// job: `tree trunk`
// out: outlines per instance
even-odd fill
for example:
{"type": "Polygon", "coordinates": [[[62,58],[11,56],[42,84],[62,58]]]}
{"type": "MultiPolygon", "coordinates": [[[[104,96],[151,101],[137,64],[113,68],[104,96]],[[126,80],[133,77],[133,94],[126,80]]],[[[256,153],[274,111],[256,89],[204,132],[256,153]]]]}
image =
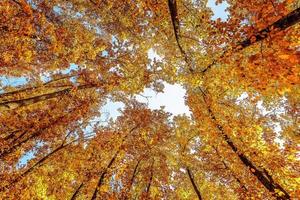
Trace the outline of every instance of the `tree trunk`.
{"type": "Polygon", "coordinates": [[[129,135],[131,133],[141,125],[139,124],[138,124],[132,128],[127,135],[123,138],[120,146],[117,151],[114,155],[112,159],[110,161],[108,165],[101,174],[98,180],[97,185],[93,193],[93,195],[91,199],[91,200],[95,200],[97,197],[97,196],[99,189],[101,186],[104,180],[105,176],[106,175],[108,170],[113,164],[116,158],[121,150],[121,147],[129,135]]]}
{"type": "Polygon", "coordinates": [[[207,109],[211,119],[214,123],[216,127],[219,131],[221,135],[229,146],[237,155],[245,166],[249,169],[252,174],[257,177],[261,184],[279,200],[283,200],[290,199],[290,197],[288,193],[277,183],[275,183],[270,175],[266,175],[261,171],[240,151],[238,149],[229,137],[225,132],[222,126],[218,123],[216,118],[211,108],[208,104],[206,100],[206,94],[200,89],[202,93],[204,101],[207,107],[207,109]],[[281,191],[284,195],[282,196],[277,193],[275,193],[276,191],[277,190],[281,191]]]}
{"type": "MultiPolygon", "coordinates": [[[[251,46],[253,44],[263,40],[267,38],[271,31],[279,32],[284,30],[300,22],[300,8],[297,8],[297,9],[291,12],[287,15],[278,20],[269,26],[263,29],[257,33],[242,41],[237,43],[236,47],[234,47],[234,51],[236,51],[244,49],[247,47],[251,46]]],[[[216,62],[216,60],[215,60],[205,68],[202,72],[203,73],[207,72],[216,62]]],[[[224,51],[221,56],[220,58],[222,58],[226,55],[227,51],[224,51]]]]}
{"type": "Polygon", "coordinates": [[[181,45],[180,40],[179,32],[180,30],[179,24],[179,20],[177,12],[177,5],[176,0],[168,0],[168,6],[171,17],[171,19],[173,27],[175,37],[177,45],[180,51],[182,56],[183,56],[185,62],[188,66],[190,71],[192,72],[194,71],[192,65],[191,67],[191,63],[187,54],[181,45]]]}
{"type": "MultiPolygon", "coordinates": [[[[0,111],[1,109],[8,110],[15,109],[22,106],[25,106],[43,101],[55,98],[60,96],[65,95],[71,92],[71,90],[75,87],[69,87],[67,88],[49,93],[44,94],[32,97],[25,98],[16,100],[11,100],[0,102],[0,111]]],[[[80,90],[85,89],[96,87],[93,85],[79,85],[81,86],[77,86],[76,89],[80,90]]]]}
{"type": "Polygon", "coordinates": [[[154,158],[151,165],[150,178],[148,184],[146,188],[146,197],[149,197],[149,194],[152,182],[153,178],[153,172],[154,158]]]}
{"type": "Polygon", "coordinates": [[[73,140],[73,141],[66,144],[64,144],[65,140],[64,140],[62,144],[45,156],[39,160],[33,165],[16,178],[8,183],[8,184],[0,188],[0,192],[2,192],[6,190],[11,188],[13,186],[28,174],[38,167],[43,165],[45,161],[49,159],[52,155],[61,150],[67,147],[77,140],[73,140]]]}
{"type": "Polygon", "coordinates": [[[70,200],[75,200],[77,197],[77,195],[84,184],[83,185],[83,181],[73,194],[70,200]]]}
{"type": "MultiPolygon", "coordinates": [[[[259,171],[255,166],[244,154],[240,153],[237,148],[228,136],[224,131],[223,127],[218,123],[214,114],[209,106],[206,101],[206,96],[200,88],[205,102],[207,107],[208,112],[212,121],[214,122],[217,128],[220,132],[222,136],[230,147],[238,156],[245,166],[249,168],[252,174],[256,176],[266,189],[272,193],[278,200],[283,199],[290,199],[289,195],[279,184],[275,183],[270,175],[265,176],[263,172],[259,171]],[[275,189],[279,190],[284,193],[284,196],[281,196],[275,193],[275,189]]],[[[294,25],[300,21],[300,7],[273,23],[273,24],[262,30],[257,34],[237,44],[242,47],[238,49],[245,48],[258,41],[262,40],[266,38],[270,32],[272,28],[280,29],[276,31],[280,31],[294,25]],[[255,37],[255,40],[251,39],[251,38],[255,37]]],[[[178,46],[178,47],[185,58],[188,60],[187,56],[182,48],[180,44],[179,37],[179,22],[176,0],[168,0],[168,4],[172,22],[175,36],[178,46]]],[[[214,65],[216,61],[214,61],[202,71],[203,74],[214,65]]],[[[191,74],[195,71],[189,66],[191,74]]],[[[223,56],[226,55],[224,51],[223,56]]]]}
{"type": "Polygon", "coordinates": [[[48,87],[65,87],[62,85],[53,86],[49,85],[49,84],[65,79],[75,77],[79,75],[80,74],[76,74],[72,75],[68,75],[57,78],[44,83],[39,86],[28,87],[26,88],[22,88],[18,90],[13,91],[0,94],[0,99],[5,98],[3,97],[11,96],[17,94],[24,93],[28,93],[33,91],[37,89],[48,87]]]}
{"type": "Polygon", "coordinates": [[[93,193],[93,195],[91,199],[91,200],[95,200],[97,198],[97,194],[99,190],[100,186],[101,187],[104,180],[105,176],[106,175],[108,170],[112,165],[114,162],[120,151],[120,148],[114,155],[112,159],[110,161],[108,165],[101,174],[98,180],[97,186],[96,187],[93,193]]]}
{"type": "Polygon", "coordinates": [[[226,170],[227,168],[228,172],[229,170],[231,174],[239,184],[241,187],[245,192],[248,191],[244,184],[240,181],[240,180],[228,166],[225,161],[224,161],[222,157],[219,153],[216,147],[213,146],[213,148],[216,152],[217,155],[220,159],[226,170]]]}
{"type": "Polygon", "coordinates": [[[190,180],[192,184],[194,190],[197,195],[198,199],[201,200],[202,200],[201,194],[194,180],[193,174],[192,173],[188,167],[186,167],[187,172],[190,180]]]}
{"type": "MultiPolygon", "coordinates": [[[[66,116],[71,113],[75,111],[80,108],[76,108],[69,111],[69,112],[57,118],[51,122],[46,125],[47,126],[42,127],[38,130],[32,133],[32,134],[21,140],[17,142],[17,141],[18,140],[14,141],[18,143],[12,144],[14,143],[12,143],[10,148],[4,149],[0,149],[0,158],[2,158],[13,152],[18,149],[21,145],[25,143],[31,139],[40,135],[46,130],[50,128],[54,125],[60,124],[64,122],[64,119],[66,119],[66,116]]],[[[23,136],[29,131],[27,130],[26,132],[22,133],[23,136]]]]}
{"type": "Polygon", "coordinates": [[[134,182],[137,172],[137,170],[142,159],[139,159],[136,165],[135,166],[133,173],[128,186],[128,190],[126,196],[125,195],[124,200],[127,200],[128,199],[130,194],[129,195],[132,186],[134,182]]]}

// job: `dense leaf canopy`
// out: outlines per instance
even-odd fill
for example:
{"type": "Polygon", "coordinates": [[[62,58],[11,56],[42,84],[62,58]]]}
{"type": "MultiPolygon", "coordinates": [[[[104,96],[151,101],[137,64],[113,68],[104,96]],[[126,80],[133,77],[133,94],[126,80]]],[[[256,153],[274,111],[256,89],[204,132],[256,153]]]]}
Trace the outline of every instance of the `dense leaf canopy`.
{"type": "MultiPolygon", "coordinates": [[[[0,109],[0,199],[180,199],[298,199],[300,195],[300,131],[299,126],[300,104],[300,2],[296,0],[226,0],[228,19],[213,19],[214,12],[205,0],[34,0],[0,0],[0,109]],[[192,115],[173,115],[162,108],[155,110],[135,98],[147,87],[161,93],[165,83],[182,85],[186,91],[185,101],[192,115]],[[117,119],[106,119],[102,108],[108,101],[121,102],[125,105],[117,119]],[[149,50],[160,56],[153,59],[149,58],[149,50]],[[23,80],[13,85],[2,80],[23,80]]],[[[212,3],[219,4],[226,1],[218,0],[212,3]]]]}

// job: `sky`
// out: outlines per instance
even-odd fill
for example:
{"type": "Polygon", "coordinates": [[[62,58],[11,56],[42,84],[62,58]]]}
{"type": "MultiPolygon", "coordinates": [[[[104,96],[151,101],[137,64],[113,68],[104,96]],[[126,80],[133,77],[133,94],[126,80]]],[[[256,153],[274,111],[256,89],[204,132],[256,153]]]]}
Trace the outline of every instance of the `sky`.
{"type": "Polygon", "coordinates": [[[185,114],[189,116],[191,114],[188,107],[185,105],[184,101],[184,97],[186,92],[184,88],[181,85],[177,84],[172,85],[167,83],[164,83],[165,88],[164,89],[164,93],[156,93],[152,90],[148,88],[146,88],[142,94],[142,97],[141,95],[137,95],[136,97],[139,102],[142,102],[147,104],[149,108],[154,109],[158,109],[162,106],[163,106],[165,111],[172,113],[174,115],[185,114]],[[147,98],[144,97],[149,97],[147,98]]]}
{"type": "Polygon", "coordinates": [[[215,15],[211,18],[214,20],[217,20],[215,19],[219,18],[224,21],[227,20],[229,14],[226,10],[227,7],[229,6],[227,2],[225,1],[224,1],[220,4],[216,5],[215,2],[215,0],[209,0],[207,4],[207,6],[211,8],[214,14],[215,15]]]}

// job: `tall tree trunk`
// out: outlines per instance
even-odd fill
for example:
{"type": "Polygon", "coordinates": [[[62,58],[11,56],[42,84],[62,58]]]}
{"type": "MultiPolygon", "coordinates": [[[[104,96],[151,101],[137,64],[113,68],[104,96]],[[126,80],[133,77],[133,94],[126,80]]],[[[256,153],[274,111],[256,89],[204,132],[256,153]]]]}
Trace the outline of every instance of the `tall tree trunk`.
{"type": "Polygon", "coordinates": [[[150,176],[149,181],[147,186],[146,189],[146,197],[149,197],[150,194],[149,194],[152,182],[153,178],[153,171],[154,173],[153,169],[154,163],[154,158],[151,165],[150,176]]]}
{"type": "Polygon", "coordinates": [[[180,31],[179,20],[177,10],[177,5],[176,0],[168,0],[168,6],[171,17],[171,19],[173,27],[175,37],[177,45],[179,49],[181,54],[183,57],[185,62],[188,66],[190,71],[193,72],[194,70],[192,66],[189,58],[187,54],[181,45],[179,33],[180,31]]]}
{"type": "Polygon", "coordinates": [[[48,154],[39,160],[33,165],[21,174],[4,186],[0,188],[0,192],[2,192],[9,189],[22,179],[27,175],[37,168],[43,165],[45,162],[47,160],[52,156],[63,149],[69,146],[73,143],[79,140],[77,139],[76,139],[66,144],[65,143],[66,140],[69,135],[68,133],[67,135],[63,141],[61,145],[60,145],[48,154]]]}
{"type": "Polygon", "coordinates": [[[213,149],[215,150],[217,155],[220,159],[226,170],[230,171],[231,174],[234,178],[239,184],[242,189],[246,192],[248,191],[244,184],[240,181],[240,180],[229,167],[223,159],[221,155],[220,155],[218,150],[216,146],[215,148],[213,145],[213,149]]]}
{"type": "Polygon", "coordinates": [[[120,148],[114,155],[107,166],[102,172],[99,178],[95,189],[93,193],[93,195],[91,199],[91,200],[95,200],[97,197],[97,196],[99,189],[102,185],[106,174],[107,174],[108,170],[113,164],[120,151],[120,148]]]}
{"type": "Polygon", "coordinates": [[[229,146],[237,155],[242,162],[250,171],[253,175],[257,177],[261,184],[279,200],[283,200],[290,199],[290,196],[286,190],[281,186],[277,183],[275,183],[272,177],[268,174],[268,175],[261,171],[240,151],[238,149],[229,137],[225,132],[223,127],[219,124],[210,106],[206,100],[206,95],[201,88],[200,88],[203,98],[208,110],[209,116],[221,135],[229,146]],[[276,193],[275,194],[276,190],[277,190],[281,191],[284,195],[283,196],[276,193]]]}
{"type": "Polygon", "coordinates": [[[97,197],[97,196],[99,189],[101,186],[104,180],[106,173],[107,175],[108,170],[113,164],[116,158],[121,150],[121,146],[123,145],[125,141],[132,132],[140,126],[140,124],[138,124],[132,128],[129,132],[122,140],[121,144],[118,149],[116,153],[114,155],[105,169],[104,169],[99,177],[97,184],[92,196],[91,200],[95,200],[97,197]]]}
{"type": "Polygon", "coordinates": [[[245,40],[241,42],[239,42],[237,48],[239,49],[243,49],[251,45],[268,37],[269,33],[273,30],[275,29],[276,32],[281,31],[286,29],[300,22],[300,8],[298,8],[294,10],[287,15],[278,20],[269,26],[261,30],[257,33],[256,34],[251,36],[245,40]]]}
{"type": "Polygon", "coordinates": [[[76,199],[79,192],[82,187],[83,187],[84,183],[82,182],[79,186],[78,188],[77,186],[77,188],[73,194],[70,200],[75,200],[76,199]]]}
{"type": "MultiPolygon", "coordinates": [[[[76,107],[76,108],[71,110],[67,113],[53,120],[43,127],[42,127],[38,130],[34,132],[30,135],[24,138],[20,138],[19,136],[19,139],[23,139],[18,141],[13,140],[17,143],[12,143],[10,148],[0,149],[0,158],[2,158],[14,152],[22,145],[28,141],[34,138],[39,136],[45,131],[50,128],[54,125],[57,125],[63,123],[66,118],[67,115],[79,109],[80,109],[80,107],[76,107]]],[[[25,133],[28,133],[28,130],[21,134],[23,135],[23,136],[28,134],[25,133]]]]}
{"type": "MultiPolygon", "coordinates": [[[[300,8],[298,8],[291,12],[287,15],[278,20],[269,26],[261,30],[257,33],[242,41],[238,42],[236,46],[233,48],[235,52],[236,51],[244,49],[250,46],[255,43],[256,43],[265,39],[269,36],[270,32],[273,31],[278,32],[286,29],[300,22],[300,8]]],[[[207,72],[212,66],[216,64],[216,60],[215,59],[212,63],[207,66],[206,67],[202,72],[203,73],[207,72]]],[[[226,56],[227,53],[226,49],[222,54],[219,59],[221,59],[226,56]]]]}
{"type": "Polygon", "coordinates": [[[128,190],[126,196],[125,195],[124,200],[127,200],[129,197],[131,188],[134,182],[137,172],[137,170],[142,159],[139,159],[136,165],[135,166],[133,173],[128,186],[128,190]]]}
{"type": "MultiPolygon", "coordinates": [[[[51,99],[70,93],[71,91],[74,87],[70,87],[63,89],[48,93],[39,95],[37,96],[20,99],[15,100],[11,100],[0,102],[0,111],[2,106],[3,111],[4,110],[8,110],[15,109],[22,106],[25,106],[36,103],[51,99]]],[[[89,84],[87,85],[81,85],[76,87],[76,89],[80,90],[85,89],[92,88],[96,86],[94,85],[89,84]]]]}
{"type": "Polygon", "coordinates": [[[202,200],[201,194],[196,184],[192,173],[188,167],[186,167],[187,172],[189,177],[189,179],[191,182],[194,190],[197,195],[198,199],[201,200],[202,200]]]}
{"type": "MultiPolygon", "coordinates": [[[[72,75],[68,75],[64,76],[54,79],[51,80],[40,85],[36,86],[29,87],[23,88],[16,90],[0,94],[0,99],[4,99],[2,98],[10,96],[17,94],[24,93],[28,93],[32,92],[37,89],[45,88],[49,88],[51,87],[55,88],[60,87],[65,87],[69,85],[49,85],[52,83],[56,82],[69,78],[75,77],[79,75],[80,74],[74,74],[72,75]]],[[[70,84],[69,86],[71,86],[70,84]]]]}

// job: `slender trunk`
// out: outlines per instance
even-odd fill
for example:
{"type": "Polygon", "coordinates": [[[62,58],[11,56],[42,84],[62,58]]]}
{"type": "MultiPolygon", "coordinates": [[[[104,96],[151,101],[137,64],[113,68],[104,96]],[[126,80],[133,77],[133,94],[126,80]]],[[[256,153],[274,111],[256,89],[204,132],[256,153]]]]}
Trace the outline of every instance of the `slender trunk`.
{"type": "MultiPolygon", "coordinates": [[[[50,123],[49,123],[45,126],[34,132],[32,134],[25,138],[19,141],[15,144],[11,144],[13,145],[9,148],[1,150],[0,154],[0,158],[2,158],[8,155],[9,154],[13,153],[15,151],[23,144],[35,137],[37,137],[43,133],[46,130],[53,126],[54,123],[54,125],[58,124],[63,123],[66,118],[67,115],[73,112],[79,108],[76,108],[67,113],[62,116],[61,116],[54,120],[50,123]]],[[[26,133],[22,133],[23,137],[28,131],[24,132],[26,133]]]]}
{"type": "Polygon", "coordinates": [[[146,188],[146,195],[148,198],[150,190],[153,178],[153,173],[154,159],[153,160],[151,165],[150,178],[148,184],[146,188]]]}
{"type": "Polygon", "coordinates": [[[134,182],[137,172],[137,170],[142,159],[139,159],[136,165],[135,166],[132,176],[129,183],[128,188],[127,194],[124,199],[125,200],[127,200],[129,198],[129,194],[132,186],[134,182]]]}
{"type": "Polygon", "coordinates": [[[240,181],[240,180],[229,167],[223,159],[221,155],[220,156],[219,152],[216,147],[213,146],[213,148],[216,152],[217,155],[220,159],[226,170],[230,171],[231,174],[239,184],[241,188],[245,191],[248,191],[244,184],[240,181]]]}
{"type": "Polygon", "coordinates": [[[15,3],[22,8],[23,6],[21,3],[16,0],[13,0],[11,1],[15,3]]]}
{"type": "Polygon", "coordinates": [[[177,45],[180,51],[182,56],[183,56],[185,62],[188,66],[190,71],[192,72],[194,71],[191,65],[191,63],[187,54],[181,45],[180,41],[179,30],[180,32],[179,20],[177,12],[177,5],[176,0],[168,0],[168,5],[172,23],[175,37],[177,45]]]}
{"type": "MultiPolygon", "coordinates": [[[[21,136],[24,132],[27,132],[21,129],[16,129],[18,130],[11,131],[5,134],[7,134],[7,135],[2,138],[7,141],[8,140],[14,139],[14,137],[15,137],[17,133],[21,132],[21,136]]],[[[4,135],[4,134],[0,134],[0,135],[4,135]]]]}
{"type": "MultiPolygon", "coordinates": [[[[66,144],[65,143],[66,138],[65,138],[61,145],[59,146],[51,152],[44,157],[42,158],[33,165],[12,181],[10,182],[6,185],[0,188],[0,192],[2,192],[6,190],[11,188],[13,186],[23,178],[38,167],[42,166],[45,162],[47,160],[56,153],[65,148],[69,146],[73,143],[79,140],[77,139],[76,139],[66,144]]],[[[66,137],[68,137],[69,133],[68,135],[66,137]]]]}
{"type": "Polygon", "coordinates": [[[91,200],[95,200],[97,198],[97,194],[100,188],[101,187],[104,180],[105,176],[106,175],[109,168],[111,167],[120,151],[120,149],[114,154],[113,158],[112,158],[107,166],[101,174],[98,180],[97,185],[93,193],[93,195],[91,199],[91,200]]]}
{"type": "MultiPolygon", "coordinates": [[[[256,34],[252,35],[248,38],[242,41],[237,43],[238,44],[234,47],[234,51],[236,51],[244,49],[252,45],[253,44],[263,40],[267,38],[269,35],[271,31],[279,32],[284,30],[300,22],[300,8],[298,8],[291,12],[287,15],[278,20],[269,26],[261,30],[256,34]]],[[[205,68],[202,72],[203,73],[207,72],[216,62],[216,60],[215,60],[205,68]]],[[[219,59],[225,57],[227,52],[226,49],[222,54],[219,59]]]]}
{"type": "Polygon", "coordinates": [[[56,153],[70,145],[74,142],[77,140],[75,140],[66,144],[63,143],[51,152],[42,158],[29,168],[16,178],[8,183],[8,184],[0,188],[0,192],[2,192],[8,189],[9,189],[22,179],[31,172],[38,167],[43,165],[45,162],[47,160],[56,153]]]}
{"type": "Polygon", "coordinates": [[[243,49],[251,45],[268,37],[269,33],[273,30],[275,29],[275,31],[281,31],[296,24],[300,22],[300,8],[298,8],[294,10],[287,15],[278,20],[269,26],[263,29],[256,34],[251,36],[245,40],[241,42],[238,43],[239,49],[243,49]]]}
{"type": "Polygon", "coordinates": [[[91,200],[95,200],[97,197],[97,196],[99,189],[101,186],[104,180],[105,176],[106,175],[109,168],[111,167],[115,160],[121,150],[121,147],[129,135],[131,133],[141,125],[139,124],[138,124],[132,128],[129,132],[122,140],[121,145],[118,149],[114,156],[113,157],[110,161],[108,165],[101,174],[98,180],[97,185],[93,193],[91,200]]]}
{"type": "MultiPolygon", "coordinates": [[[[11,144],[14,144],[15,143],[27,133],[27,130],[25,130],[21,132],[21,134],[11,139],[13,140],[9,143],[11,144]]],[[[33,124],[32,126],[29,128],[32,128],[33,124]]]]}
{"type": "Polygon", "coordinates": [[[201,200],[202,200],[201,194],[194,180],[193,174],[192,173],[188,167],[186,167],[187,172],[190,180],[192,184],[194,190],[197,195],[198,199],[201,200]]]}
{"type": "Polygon", "coordinates": [[[130,189],[134,181],[137,171],[139,164],[141,160],[141,158],[137,163],[134,169],[132,176],[130,180],[129,189],[130,189]]]}
{"type": "Polygon", "coordinates": [[[206,94],[201,90],[205,104],[206,104],[208,112],[212,121],[213,121],[215,125],[219,131],[221,135],[232,150],[235,152],[242,162],[250,171],[254,176],[256,176],[260,183],[279,200],[291,199],[288,193],[277,183],[275,183],[270,175],[265,175],[265,173],[261,171],[240,151],[238,149],[229,137],[225,132],[223,128],[218,122],[209,104],[207,103],[206,98],[206,94]],[[281,191],[284,195],[282,196],[277,193],[274,192],[277,190],[281,191]]]}
{"type": "Polygon", "coordinates": [[[61,80],[78,76],[78,74],[74,74],[76,75],[69,75],[57,78],[44,83],[38,86],[29,87],[25,88],[22,88],[18,90],[13,91],[0,94],[0,99],[4,98],[5,97],[10,96],[21,93],[28,93],[34,91],[34,90],[46,87],[64,87],[68,85],[64,85],[52,86],[48,84],[50,84],[61,80]]]}
{"type": "Polygon", "coordinates": [[[79,192],[82,187],[83,187],[84,184],[83,181],[75,191],[72,196],[70,200],[75,200],[76,199],[79,192]]]}
{"type": "MultiPolygon", "coordinates": [[[[36,96],[27,98],[15,100],[11,100],[5,101],[0,103],[0,107],[6,108],[6,110],[16,109],[17,108],[23,106],[25,106],[36,103],[51,99],[70,93],[73,88],[74,87],[69,87],[62,90],[55,91],[55,92],[48,93],[36,96]]],[[[91,88],[96,86],[92,85],[81,85],[75,88],[79,89],[78,90],[91,88]]]]}
{"type": "Polygon", "coordinates": [[[240,181],[240,180],[234,173],[227,165],[222,159],[222,163],[226,169],[230,171],[232,176],[233,176],[240,186],[245,192],[248,191],[244,184],[240,181]]]}
{"type": "Polygon", "coordinates": [[[31,139],[40,135],[46,130],[53,125],[53,123],[55,124],[59,122],[60,122],[60,120],[64,117],[60,117],[60,118],[56,120],[52,123],[45,127],[44,127],[37,131],[33,133],[28,137],[22,140],[17,143],[12,145],[10,148],[4,149],[2,150],[0,154],[0,158],[3,158],[7,156],[7,155],[12,153],[16,151],[21,145],[25,143],[31,139]]]}

